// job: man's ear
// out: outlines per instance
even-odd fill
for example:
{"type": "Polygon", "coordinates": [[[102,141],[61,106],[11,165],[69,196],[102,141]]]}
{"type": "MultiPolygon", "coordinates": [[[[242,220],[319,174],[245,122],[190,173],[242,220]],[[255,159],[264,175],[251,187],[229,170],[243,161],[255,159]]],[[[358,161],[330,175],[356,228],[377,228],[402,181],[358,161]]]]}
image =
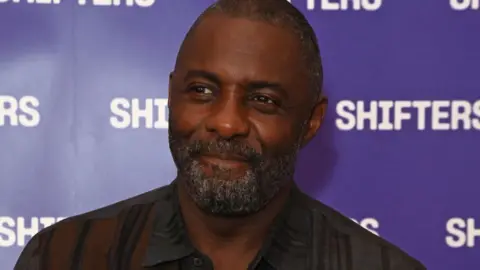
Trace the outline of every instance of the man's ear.
{"type": "Polygon", "coordinates": [[[302,147],[308,144],[315,136],[320,127],[324,120],[326,114],[328,103],[328,99],[325,95],[321,94],[317,99],[310,113],[310,118],[306,124],[305,131],[302,143],[302,147]]]}
{"type": "Polygon", "coordinates": [[[169,77],[168,94],[168,108],[170,108],[170,101],[172,88],[173,82],[173,76],[174,76],[173,72],[174,71],[170,72],[169,77]]]}

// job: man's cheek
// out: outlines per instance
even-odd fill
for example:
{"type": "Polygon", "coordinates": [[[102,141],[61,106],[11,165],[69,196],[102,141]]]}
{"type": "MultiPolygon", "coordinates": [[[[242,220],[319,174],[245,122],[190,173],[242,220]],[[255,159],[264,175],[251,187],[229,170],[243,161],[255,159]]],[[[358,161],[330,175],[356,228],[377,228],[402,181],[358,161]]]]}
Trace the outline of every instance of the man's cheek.
{"type": "Polygon", "coordinates": [[[170,124],[174,130],[178,133],[186,134],[190,134],[194,132],[201,124],[203,118],[201,114],[187,110],[179,108],[180,109],[172,109],[170,112],[170,124]]]}
{"type": "Polygon", "coordinates": [[[257,136],[264,146],[277,149],[288,148],[299,138],[299,133],[298,128],[295,128],[291,123],[279,122],[275,122],[273,121],[269,123],[254,123],[255,128],[257,136]]]}

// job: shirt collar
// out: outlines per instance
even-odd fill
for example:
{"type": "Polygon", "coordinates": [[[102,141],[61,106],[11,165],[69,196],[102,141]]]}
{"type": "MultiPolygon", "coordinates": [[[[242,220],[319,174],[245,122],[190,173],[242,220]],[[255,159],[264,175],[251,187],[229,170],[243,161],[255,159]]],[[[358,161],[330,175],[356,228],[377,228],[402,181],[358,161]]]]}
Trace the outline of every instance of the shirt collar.
{"type": "MultiPolygon", "coordinates": [[[[312,232],[312,216],[310,211],[300,203],[305,195],[294,185],[291,196],[284,209],[277,218],[271,231],[265,242],[258,258],[250,267],[254,270],[260,261],[265,261],[275,269],[305,269],[309,260],[312,232]]],[[[153,231],[146,252],[143,263],[143,267],[149,267],[168,262],[175,261],[193,254],[195,250],[189,239],[185,229],[178,202],[176,186],[176,180],[169,187],[168,195],[157,202],[155,206],[156,215],[153,231]]]]}
{"type": "Polygon", "coordinates": [[[159,264],[174,261],[188,256],[194,252],[194,249],[190,241],[186,232],[181,214],[177,196],[176,181],[173,181],[167,188],[167,195],[159,200],[155,206],[156,216],[154,222],[153,230],[148,245],[144,259],[143,264],[144,267],[150,267],[159,264]]]}
{"type": "Polygon", "coordinates": [[[280,214],[272,229],[271,234],[267,239],[264,246],[265,250],[263,257],[274,269],[306,269],[310,259],[312,239],[312,215],[310,211],[303,202],[305,196],[295,184],[292,189],[291,195],[284,209],[280,214]]]}

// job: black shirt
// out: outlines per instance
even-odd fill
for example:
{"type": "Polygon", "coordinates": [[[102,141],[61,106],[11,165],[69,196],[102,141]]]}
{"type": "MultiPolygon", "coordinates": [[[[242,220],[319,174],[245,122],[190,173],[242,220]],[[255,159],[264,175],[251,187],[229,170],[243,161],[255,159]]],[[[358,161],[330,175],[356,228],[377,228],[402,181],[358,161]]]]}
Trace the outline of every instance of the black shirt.
{"type": "MultiPolygon", "coordinates": [[[[41,231],[28,243],[15,266],[15,270],[86,270],[161,269],[165,270],[192,269],[205,270],[214,268],[211,260],[193,247],[188,238],[179,209],[177,198],[176,181],[172,184],[94,211],[66,219],[41,231]]],[[[331,208],[309,197],[295,187],[284,210],[277,218],[262,248],[248,268],[254,270],[276,269],[303,270],[420,270],[426,269],[423,265],[393,245],[375,235],[331,208]]]]}

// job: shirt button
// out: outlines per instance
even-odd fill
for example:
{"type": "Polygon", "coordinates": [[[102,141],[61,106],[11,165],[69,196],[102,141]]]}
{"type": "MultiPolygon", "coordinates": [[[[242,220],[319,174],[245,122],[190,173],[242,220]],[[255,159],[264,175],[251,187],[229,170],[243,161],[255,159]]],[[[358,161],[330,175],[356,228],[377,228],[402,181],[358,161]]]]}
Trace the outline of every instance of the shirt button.
{"type": "Polygon", "coordinates": [[[198,267],[202,265],[203,263],[202,259],[195,257],[193,260],[193,262],[194,266],[198,267]]]}

